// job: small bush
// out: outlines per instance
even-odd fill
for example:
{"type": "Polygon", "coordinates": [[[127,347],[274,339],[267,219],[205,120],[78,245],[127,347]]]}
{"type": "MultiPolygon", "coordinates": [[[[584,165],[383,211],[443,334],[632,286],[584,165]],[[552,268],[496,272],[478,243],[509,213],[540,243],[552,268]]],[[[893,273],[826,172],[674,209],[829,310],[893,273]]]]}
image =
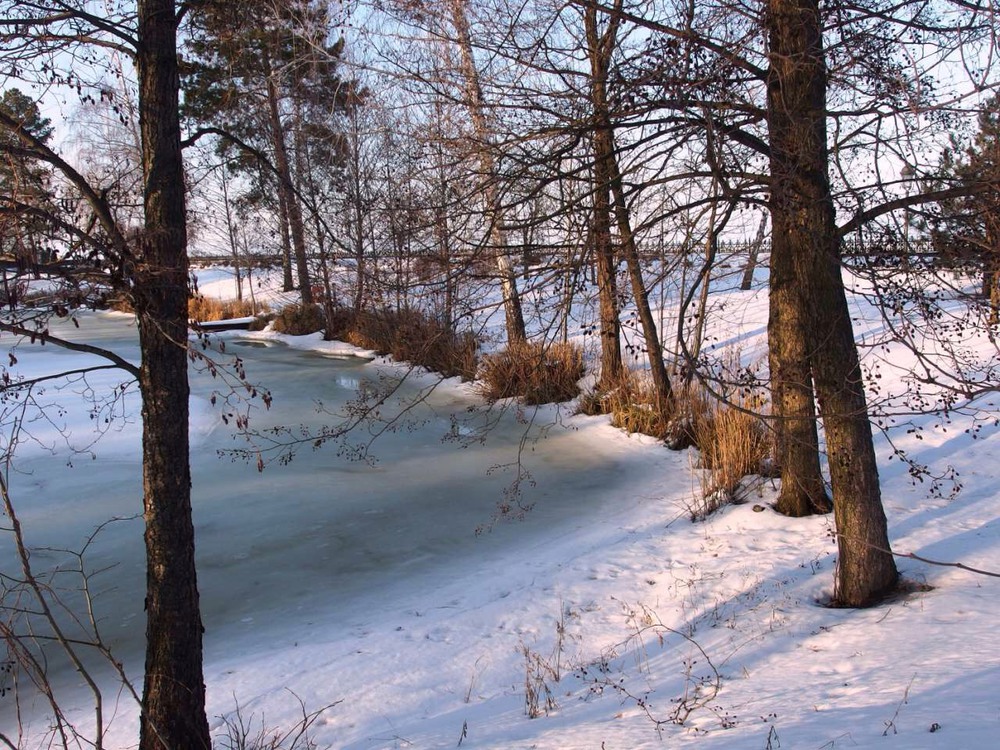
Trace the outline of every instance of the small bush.
{"type": "Polygon", "coordinates": [[[127,294],[115,294],[112,296],[108,296],[106,300],[106,307],[112,311],[126,313],[134,313],[135,309],[132,303],[131,297],[127,294]]]}
{"type": "MultiPolygon", "coordinates": [[[[222,300],[195,295],[188,299],[188,316],[190,320],[200,322],[224,320],[252,316],[256,315],[258,311],[250,300],[222,300]]],[[[265,304],[262,308],[265,312],[267,308],[265,304]]]]}
{"type": "Polygon", "coordinates": [[[448,377],[458,376],[465,380],[472,380],[476,374],[478,359],[478,339],[470,332],[458,332],[445,326],[435,318],[413,309],[405,308],[399,311],[385,310],[378,312],[363,312],[356,316],[345,336],[345,340],[359,347],[371,349],[381,354],[388,354],[398,361],[406,361],[419,365],[448,377]]]}
{"type": "Polygon", "coordinates": [[[695,384],[690,384],[675,390],[674,395],[673,412],[664,439],[668,447],[673,450],[681,450],[693,446],[700,448],[699,438],[703,425],[710,419],[713,412],[714,397],[703,388],[695,384]]]}
{"type": "Polygon", "coordinates": [[[321,306],[315,304],[307,305],[293,304],[285,307],[278,313],[273,322],[273,329],[277,332],[292,335],[304,335],[323,330],[325,326],[325,317],[321,306]]]}
{"type": "Polygon", "coordinates": [[[261,315],[256,316],[248,327],[248,331],[263,331],[277,316],[272,312],[268,312],[261,315]]]}
{"type": "Polygon", "coordinates": [[[482,382],[481,393],[489,400],[518,397],[526,404],[541,404],[567,401],[579,395],[578,382],[585,373],[582,351],[576,345],[560,343],[524,342],[510,345],[504,350],[485,357],[479,375],[482,382]]]}

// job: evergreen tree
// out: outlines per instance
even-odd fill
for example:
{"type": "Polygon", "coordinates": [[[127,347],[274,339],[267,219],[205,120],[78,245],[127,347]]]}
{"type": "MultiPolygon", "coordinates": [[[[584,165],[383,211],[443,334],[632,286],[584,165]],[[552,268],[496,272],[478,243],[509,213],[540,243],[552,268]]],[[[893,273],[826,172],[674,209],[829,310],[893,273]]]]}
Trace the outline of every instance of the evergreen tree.
{"type": "Polygon", "coordinates": [[[938,207],[939,213],[931,219],[931,235],[935,248],[950,260],[970,260],[982,267],[982,292],[989,305],[991,324],[996,324],[1000,318],[1000,97],[994,97],[988,101],[978,118],[979,129],[969,146],[963,149],[956,145],[944,153],[942,160],[942,175],[945,181],[970,188],[970,195],[941,202],[938,207]]]}
{"type": "MultiPolygon", "coordinates": [[[[50,260],[52,251],[47,242],[49,233],[44,209],[52,200],[50,185],[50,170],[26,152],[17,137],[9,131],[0,131],[0,250],[4,257],[15,259],[22,270],[50,260]]],[[[42,116],[36,102],[17,88],[5,90],[0,101],[0,110],[20,124],[23,129],[45,144],[50,140],[52,133],[51,121],[42,116]]]]}
{"type": "MultiPolygon", "coordinates": [[[[352,88],[337,77],[337,66],[342,44],[330,42],[331,23],[327,5],[309,0],[294,0],[278,5],[264,0],[236,4],[216,1],[200,4],[193,16],[185,72],[185,114],[196,123],[233,136],[220,147],[227,151],[237,139],[253,151],[237,160],[251,170],[260,168],[247,162],[267,159],[266,172],[272,174],[277,191],[280,231],[284,245],[294,258],[298,286],[305,304],[313,301],[303,210],[309,205],[303,199],[308,183],[304,173],[305,152],[318,153],[308,142],[335,138],[335,128],[320,126],[315,116],[320,109],[329,116],[343,106],[352,88]]],[[[291,288],[290,266],[286,276],[286,288],[291,288]]]]}

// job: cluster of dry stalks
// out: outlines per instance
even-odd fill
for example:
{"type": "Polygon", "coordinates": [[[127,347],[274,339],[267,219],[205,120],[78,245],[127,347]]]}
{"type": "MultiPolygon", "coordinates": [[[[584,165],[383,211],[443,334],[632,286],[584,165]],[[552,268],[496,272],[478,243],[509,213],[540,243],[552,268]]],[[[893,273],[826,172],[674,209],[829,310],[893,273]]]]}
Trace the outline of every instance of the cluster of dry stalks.
{"type": "Polygon", "coordinates": [[[722,400],[697,383],[676,390],[670,404],[660,404],[652,383],[643,373],[628,372],[615,383],[602,391],[590,391],[580,398],[580,411],[587,414],[608,414],[613,425],[628,432],[645,434],[670,442],[673,446],[692,445],[700,451],[699,465],[703,469],[701,495],[690,509],[693,518],[703,518],[721,506],[737,499],[744,477],[759,473],[773,453],[771,436],[761,415],[766,405],[762,397],[755,395],[734,395],[722,400]]]}
{"type": "Polygon", "coordinates": [[[527,405],[569,401],[580,393],[578,382],[585,372],[582,350],[574,344],[538,342],[519,342],[510,345],[505,349],[484,358],[479,374],[482,395],[490,401],[516,397],[527,405]]]}
{"type": "Polygon", "coordinates": [[[252,302],[248,300],[223,300],[203,296],[199,294],[190,296],[188,303],[188,319],[200,322],[225,320],[252,316],[267,312],[269,308],[266,304],[252,302]]]}

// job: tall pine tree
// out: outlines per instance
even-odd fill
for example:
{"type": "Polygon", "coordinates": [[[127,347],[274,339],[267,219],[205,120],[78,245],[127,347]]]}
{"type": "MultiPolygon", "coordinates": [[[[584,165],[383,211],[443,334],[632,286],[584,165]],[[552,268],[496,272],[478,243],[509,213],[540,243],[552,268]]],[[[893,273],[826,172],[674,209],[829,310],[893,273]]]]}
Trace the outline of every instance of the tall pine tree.
{"type": "MultiPolygon", "coordinates": [[[[23,270],[49,260],[53,252],[45,243],[49,233],[49,223],[46,218],[53,197],[50,186],[51,170],[36,158],[27,153],[15,135],[8,131],[0,131],[0,251],[5,257],[14,259],[23,270]]],[[[50,121],[42,116],[36,102],[17,88],[5,90],[0,101],[0,109],[43,143],[48,143],[53,132],[50,121]]]]}
{"type": "MultiPolygon", "coordinates": [[[[331,22],[327,5],[309,0],[298,0],[277,4],[262,0],[237,3],[212,1],[198,5],[193,15],[185,67],[185,113],[194,123],[236,137],[222,142],[225,149],[237,141],[252,149],[252,161],[267,160],[264,173],[272,175],[277,194],[280,234],[294,261],[297,284],[304,303],[313,303],[312,280],[304,217],[309,202],[302,200],[309,184],[302,167],[308,140],[330,137],[331,130],[318,128],[312,116],[320,106],[333,113],[345,101],[350,87],[338,78],[336,68],[342,44],[330,41],[331,22]]],[[[249,165],[244,150],[242,162],[256,171],[260,164],[249,165]]],[[[286,273],[286,286],[292,274],[286,273]]]]}
{"type": "Polygon", "coordinates": [[[989,305],[991,325],[1000,322],[1000,97],[994,97],[986,103],[978,118],[979,129],[971,143],[963,149],[956,145],[945,153],[942,162],[942,177],[946,181],[970,188],[971,195],[939,203],[939,213],[931,221],[931,235],[936,249],[944,255],[953,259],[974,261],[982,268],[982,292],[989,305]]]}

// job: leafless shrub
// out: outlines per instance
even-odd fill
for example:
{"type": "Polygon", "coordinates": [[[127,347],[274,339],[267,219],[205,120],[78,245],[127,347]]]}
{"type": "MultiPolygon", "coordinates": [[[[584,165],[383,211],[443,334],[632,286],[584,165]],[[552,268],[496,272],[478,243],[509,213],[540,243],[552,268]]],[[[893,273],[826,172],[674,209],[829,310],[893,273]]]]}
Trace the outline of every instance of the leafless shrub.
{"type": "MultiPolygon", "coordinates": [[[[620,602],[630,633],[626,640],[605,651],[597,661],[577,670],[577,676],[590,685],[591,694],[601,695],[606,691],[613,691],[622,701],[635,704],[653,724],[657,734],[662,736],[662,729],[668,725],[685,725],[694,714],[701,711],[708,711],[717,717],[724,729],[735,725],[735,718],[717,706],[715,701],[722,687],[721,675],[706,651],[692,636],[665,625],[653,610],[642,604],[634,607],[625,602],[620,602]],[[654,705],[652,690],[636,691],[632,689],[627,675],[618,673],[615,664],[626,651],[634,656],[640,673],[648,673],[649,646],[654,644],[663,649],[675,638],[691,646],[686,656],[681,657],[681,669],[684,679],[684,686],[681,694],[670,700],[671,710],[662,712],[654,705]]],[[[680,654],[680,648],[669,649],[680,654]]]]}
{"type": "Polygon", "coordinates": [[[327,711],[337,705],[340,701],[322,707],[312,711],[308,710],[300,697],[292,693],[299,705],[300,718],[288,728],[278,728],[267,725],[264,714],[251,713],[247,717],[239,703],[233,712],[220,717],[222,721],[221,735],[216,738],[218,750],[315,750],[319,747],[310,734],[310,730],[327,711]]]}
{"type": "Polygon", "coordinates": [[[557,683],[561,681],[563,672],[563,661],[567,639],[570,638],[566,628],[566,616],[573,613],[563,606],[560,611],[560,616],[556,623],[556,638],[551,655],[547,658],[522,642],[518,650],[525,658],[525,713],[527,717],[533,719],[547,714],[557,708],[557,703],[549,683],[557,683]]]}
{"type": "Polygon", "coordinates": [[[520,650],[525,659],[525,714],[530,720],[547,714],[556,708],[557,704],[548,683],[556,680],[551,666],[542,656],[525,645],[521,643],[520,650]]]}
{"type": "Polygon", "coordinates": [[[6,648],[2,697],[13,704],[10,714],[16,717],[16,735],[0,732],[0,745],[10,748],[26,747],[29,741],[23,722],[22,708],[27,695],[39,695],[46,706],[47,734],[42,741],[46,747],[67,749],[82,747],[102,748],[109,721],[108,700],[99,682],[93,655],[111,668],[123,692],[139,704],[140,698],[119,660],[115,658],[101,633],[93,605],[92,576],[83,562],[88,548],[110,521],[98,526],[79,551],[44,549],[43,552],[63,555],[71,561],[50,571],[38,572],[31,563],[31,550],[26,546],[17,514],[4,473],[0,471],[0,508],[9,525],[3,530],[10,535],[19,565],[19,573],[8,572],[0,575],[0,638],[6,648]],[[84,736],[64,709],[51,678],[51,671],[56,652],[70,664],[83,681],[90,696],[94,725],[91,736],[84,736]],[[78,594],[81,601],[74,606],[67,597],[78,594]],[[76,584],[68,584],[66,577],[75,578],[76,584]]]}

